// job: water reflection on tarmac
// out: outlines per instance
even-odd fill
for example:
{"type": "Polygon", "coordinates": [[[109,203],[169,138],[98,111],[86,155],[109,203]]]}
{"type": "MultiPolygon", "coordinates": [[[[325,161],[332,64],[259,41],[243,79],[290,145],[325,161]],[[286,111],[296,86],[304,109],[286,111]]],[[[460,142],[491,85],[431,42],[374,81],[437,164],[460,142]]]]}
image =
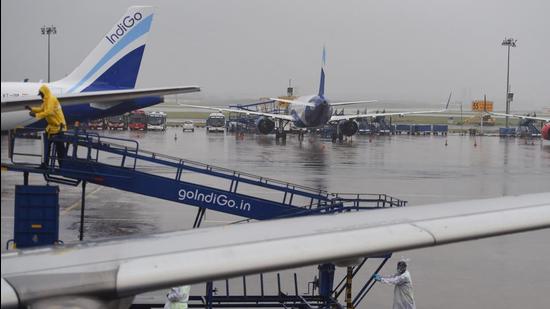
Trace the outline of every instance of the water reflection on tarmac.
{"type": "MultiPolygon", "coordinates": [[[[306,136],[301,144],[295,136],[290,136],[285,144],[277,143],[273,136],[246,135],[242,138],[227,134],[206,134],[204,129],[183,133],[181,129],[171,128],[164,132],[104,132],[108,135],[139,140],[140,148],[179,157],[335,192],[384,193],[409,201],[410,206],[430,203],[550,191],[550,143],[528,142],[518,139],[501,139],[497,137],[441,136],[406,136],[377,137],[357,136],[342,144],[332,144],[330,140],[306,136]]],[[[418,307],[439,308],[488,307],[516,308],[520,307],[539,308],[547,306],[546,294],[550,289],[549,230],[545,230],[454,245],[397,253],[385,269],[386,274],[394,269],[394,261],[402,256],[410,257],[418,307]]],[[[195,217],[195,208],[88,184],[86,211],[86,239],[114,236],[141,235],[190,228],[195,217]]],[[[78,236],[80,209],[80,188],[62,186],[60,198],[61,210],[61,238],[66,241],[76,240],[78,236]]],[[[1,175],[2,197],[2,245],[12,236],[14,185],[22,183],[22,175],[10,172],[1,175]]],[[[365,305],[373,308],[390,306],[393,291],[389,288],[375,287],[365,305]]],[[[239,219],[226,215],[208,212],[203,226],[224,224],[239,219]]],[[[7,138],[2,135],[2,161],[7,160],[7,138]]],[[[304,274],[304,282],[310,281],[313,273],[312,269],[300,271],[304,274]]],[[[42,176],[31,176],[31,184],[44,184],[42,176]]],[[[168,170],[150,167],[157,173],[168,173],[168,170]]]]}

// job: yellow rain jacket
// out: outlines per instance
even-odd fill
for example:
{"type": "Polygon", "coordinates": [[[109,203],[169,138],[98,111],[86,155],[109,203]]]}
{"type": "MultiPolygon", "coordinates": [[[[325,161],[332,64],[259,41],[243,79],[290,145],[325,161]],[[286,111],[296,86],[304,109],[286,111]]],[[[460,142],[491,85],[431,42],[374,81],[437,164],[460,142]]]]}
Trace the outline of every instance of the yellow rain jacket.
{"type": "Polygon", "coordinates": [[[60,104],[57,98],[52,94],[50,90],[46,85],[42,85],[39,90],[44,96],[42,105],[39,107],[34,107],[30,110],[35,113],[36,119],[41,119],[45,118],[47,122],[46,132],[49,136],[66,130],[66,123],[64,115],[60,104]]]}

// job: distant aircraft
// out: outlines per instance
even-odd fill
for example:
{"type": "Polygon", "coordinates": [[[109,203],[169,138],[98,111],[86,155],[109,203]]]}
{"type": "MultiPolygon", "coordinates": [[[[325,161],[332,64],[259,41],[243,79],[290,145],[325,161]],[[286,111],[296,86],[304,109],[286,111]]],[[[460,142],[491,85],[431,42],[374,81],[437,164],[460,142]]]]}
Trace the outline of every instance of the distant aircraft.
{"type": "MultiPolygon", "coordinates": [[[[95,48],[73,72],[63,79],[46,84],[58,98],[63,108],[66,120],[70,124],[76,121],[82,121],[116,115],[163,102],[163,95],[201,91],[198,86],[186,86],[138,89],[134,89],[153,17],[153,8],[149,6],[132,6],[106,35],[102,39],[95,48]]],[[[42,100],[38,95],[38,90],[42,83],[20,82],[1,82],[1,131],[21,127],[45,127],[45,121],[37,121],[23,108],[27,105],[34,106],[41,104],[42,100]]]]}
{"type": "Polygon", "coordinates": [[[447,110],[450,99],[450,95],[445,109],[410,112],[371,113],[348,115],[333,115],[333,107],[355,104],[377,102],[377,100],[363,101],[339,102],[330,102],[325,96],[325,76],[326,56],[325,49],[323,49],[322,65],[321,70],[319,91],[317,95],[300,96],[295,100],[272,98],[269,100],[283,102],[289,104],[289,114],[280,114],[260,112],[256,112],[242,109],[209,107],[192,105],[181,105],[187,107],[198,108],[260,116],[256,123],[258,131],[263,134],[269,134],[275,129],[275,119],[280,121],[278,136],[282,134],[284,139],[284,132],[282,129],[287,123],[292,122],[297,128],[318,128],[330,123],[336,124],[338,139],[344,136],[353,136],[358,130],[358,123],[353,119],[372,117],[379,117],[397,115],[432,113],[442,112],[447,110]]]}
{"type": "Polygon", "coordinates": [[[533,116],[529,116],[512,114],[501,113],[487,112],[490,114],[498,116],[508,117],[512,117],[522,119],[528,119],[540,121],[546,122],[545,123],[541,131],[541,135],[543,139],[548,140],[550,140],[550,118],[533,116]]]}
{"type": "MultiPolygon", "coordinates": [[[[321,216],[313,216],[257,222],[152,235],[139,238],[84,242],[79,244],[21,250],[1,254],[1,308],[59,308],[76,306],[82,308],[128,308],[136,294],[165,288],[322,263],[344,261],[391,252],[442,245],[451,243],[532,230],[550,228],[550,193],[535,194],[456,202],[414,207],[386,209],[321,216]]],[[[541,278],[548,275],[541,273],[541,278]]]]}

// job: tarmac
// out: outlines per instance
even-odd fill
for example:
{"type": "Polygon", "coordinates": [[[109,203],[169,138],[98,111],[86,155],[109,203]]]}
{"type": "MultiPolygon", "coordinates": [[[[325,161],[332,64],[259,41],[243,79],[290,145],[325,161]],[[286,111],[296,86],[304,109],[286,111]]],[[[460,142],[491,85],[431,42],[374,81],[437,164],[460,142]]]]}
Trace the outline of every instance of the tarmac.
{"type": "MultiPolygon", "coordinates": [[[[192,132],[182,132],[180,128],[170,128],[165,132],[102,132],[111,136],[136,139],[144,149],[312,187],[325,189],[332,192],[384,193],[409,201],[409,207],[443,202],[542,192],[549,191],[550,175],[550,144],[546,141],[486,136],[478,137],[453,135],[447,136],[356,136],[343,143],[333,143],[329,140],[307,135],[302,143],[297,137],[290,135],[286,143],[276,143],[274,136],[246,135],[242,138],[231,134],[207,134],[202,127],[192,132]]],[[[400,256],[409,257],[416,301],[419,308],[542,308],[547,306],[550,284],[549,245],[550,230],[537,231],[438,247],[396,253],[382,271],[383,275],[392,273],[400,256]]],[[[87,188],[85,239],[95,239],[119,236],[136,236],[191,228],[196,214],[196,208],[89,184],[87,188]]],[[[60,201],[61,210],[60,237],[65,242],[78,241],[80,213],[80,188],[61,186],[60,201]]],[[[12,238],[14,185],[23,183],[23,175],[12,172],[2,172],[1,180],[2,198],[2,253],[8,239],[12,238]]],[[[391,307],[394,288],[376,285],[361,306],[370,308],[391,307]]],[[[305,292],[317,270],[313,267],[283,272],[283,277],[290,277],[293,272],[299,272],[300,292],[305,292]]],[[[208,211],[203,226],[226,224],[241,219],[208,211]]],[[[2,162],[7,160],[7,135],[2,137],[2,162]]],[[[43,177],[34,175],[30,177],[30,184],[44,184],[43,177]]],[[[194,286],[191,295],[204,294],[204,286],[194,286]]],[[[156,299],[163,293],[149,293],[140,299],[156,299]]],[[[225,293],[224,281],[215,284],[221,294],[225,293]]],[[[152,171],[161,174],[169,172],[151,167],[152,171]]],[[[362,281],[360,277],[354,288],[358,289],[362,281]]],[[[256,288],[250,281],[249,293],[256,288]]],[[[341,277],[344,270],[339,269],[336,277],[341,277]]],[[[287,287],[291,293],[294,288],[290,283],[287,287]]],[[[231,291],[238,292],[239,286],[231,291]]]]}

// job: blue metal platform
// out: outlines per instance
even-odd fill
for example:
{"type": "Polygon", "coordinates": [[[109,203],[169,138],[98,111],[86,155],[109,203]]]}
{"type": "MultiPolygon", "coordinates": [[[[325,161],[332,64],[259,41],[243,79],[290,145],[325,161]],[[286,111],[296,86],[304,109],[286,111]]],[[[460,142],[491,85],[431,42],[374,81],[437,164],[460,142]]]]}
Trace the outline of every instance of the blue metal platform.
{"type": "MultiPolygon", "coordinates": [[[[44,174],[47,181],[77,184],[82,181],[198,207],[240,216],[245,218],[261,220],[277,218],[377,208],[406,206],[406,202],[384,194],[339,194],[232,170],[194,161],[178,158],[140,149],[138,141],[102,136],[94,133],[78,132],[73,131],[55,139],[67,144],[68,151],[60,166],[55,155],[54,143],[50,153],[46,155],[47,166],[20,164],[2,165],[10,170],[44,174]],[[155,173],[155,168],[163,171],[162,176],[155,173]]],[[[14,151],[15,155],[25,155],[14,151]]]]}

